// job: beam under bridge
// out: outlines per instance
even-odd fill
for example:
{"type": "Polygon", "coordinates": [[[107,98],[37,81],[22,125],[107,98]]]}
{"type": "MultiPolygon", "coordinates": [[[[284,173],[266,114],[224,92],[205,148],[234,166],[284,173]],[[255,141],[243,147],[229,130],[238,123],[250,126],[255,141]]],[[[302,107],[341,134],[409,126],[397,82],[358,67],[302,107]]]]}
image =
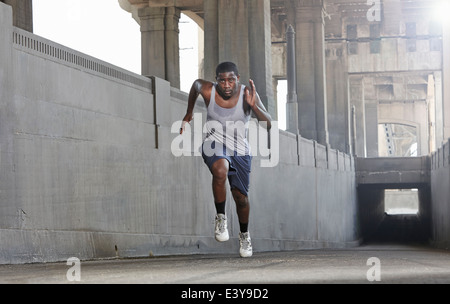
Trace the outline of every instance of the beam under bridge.
{"type": "Polygon", "coordinates": [[[389,189],[404,189],[419,188],[430,184],[431,169],[429,156],[425,156],[419,157],[398,158],[394,157],[384,158],[356,158],[356,177],[357,185],[375,186],[380,188],[389,189]]]}

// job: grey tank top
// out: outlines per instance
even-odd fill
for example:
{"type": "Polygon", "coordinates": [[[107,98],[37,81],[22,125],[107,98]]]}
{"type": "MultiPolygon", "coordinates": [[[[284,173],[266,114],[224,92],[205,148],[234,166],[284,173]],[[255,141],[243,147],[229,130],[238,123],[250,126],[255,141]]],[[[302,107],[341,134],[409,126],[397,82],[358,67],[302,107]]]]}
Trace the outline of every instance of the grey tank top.
{"type": "Polygon", "coordinates": [[[215,141],[225,145],[229,150],[237,152],[238,155],[251,155],[250,147],[248,141],[248,130],[251,114],[246,114],[243,108],[245,85],[241,85],[240,95],[236,106],[232,108],[224,108],[218,105],[215,100],[216,88],[217,83],[214,83],[212,89],[210,102],[207,109],[207,121],[205,126],[207,135],[206,136],[205,141],[215,141]]]}

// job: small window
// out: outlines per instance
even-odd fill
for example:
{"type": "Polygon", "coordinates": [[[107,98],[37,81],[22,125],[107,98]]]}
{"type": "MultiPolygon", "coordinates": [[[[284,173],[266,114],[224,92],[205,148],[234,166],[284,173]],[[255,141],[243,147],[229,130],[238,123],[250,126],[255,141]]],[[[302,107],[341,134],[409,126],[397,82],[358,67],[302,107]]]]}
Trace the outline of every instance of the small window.
{"type": "Polygon", "coordinates": [[[348,54],[351,55],[357,55],[358,53],[358,43],[356,42],[349,42],[348,45],[348,54]]]}
{"type": "Polygon", "coordinates": [[[416,43],[416,39],[409,39],[407,40],[407,44],[406,46],[407,52],[416,52],[417,48],[416,43]]]}
{"type": "Polygon", "coordinates": [[[412,23],[406,23],[406,36],[411,37],[416,37],[416,23],[410,22],[412,23]]]}
{"type": "Polygon", "coordinates": [[[370,27],[370,38],[372,39],[376,39],[380,38],[381,35],[380,30],[380,25],[378,24],[371,24],[370,27]]]}
{"type": "Polygon", "coordinates": [[[350,40],[356,40],[357,38],[357,25],[347,25],[347,39],[350,40]]]}
{"type": "Polygon", "coordinates": [[[431,21],[429,25],[429,34],[433,36],[438,36],[442,35],[442,24],[440,22],[436,21],[431,21]]]}
{"type": "Polygon", "coordinates": [[[430,50],[433,51],[441,51],[442,49],[442,40],[437,38],[432,38],[429,40],[430,46],[430,50]]]}
{"type": "Polygon", "coordinates": [[[381,43],[380,40],[374,40],[376,41],[371,41],[370,44],[370,50],[371,54],[379,54],[380,52],[381,47],[381,43]]]}

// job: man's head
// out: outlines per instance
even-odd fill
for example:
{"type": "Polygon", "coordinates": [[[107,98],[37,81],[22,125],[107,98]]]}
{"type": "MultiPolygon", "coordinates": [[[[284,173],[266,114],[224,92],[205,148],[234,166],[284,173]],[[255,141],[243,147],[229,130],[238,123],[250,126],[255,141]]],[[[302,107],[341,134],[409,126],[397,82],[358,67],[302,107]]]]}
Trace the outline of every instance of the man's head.
{"type": "Polygon", "coordinates": [[[229,72],[234,72],[235,76],[239,76],[239,74],[237,66],[232,62],[223,62],[218,65],[216,69],[216,78],[220,75],[218,74],[229,72]]]}
{"type": "Polygon", "coordinates": [[[240,78],[237,66],[231,62],[223,62],[217,66],[216,71],[216,79],[218,84],[217,88],[218,92],[224,99],[228,99],[233,96],[237,92],[239,88],[238,84],[240,78]]]}

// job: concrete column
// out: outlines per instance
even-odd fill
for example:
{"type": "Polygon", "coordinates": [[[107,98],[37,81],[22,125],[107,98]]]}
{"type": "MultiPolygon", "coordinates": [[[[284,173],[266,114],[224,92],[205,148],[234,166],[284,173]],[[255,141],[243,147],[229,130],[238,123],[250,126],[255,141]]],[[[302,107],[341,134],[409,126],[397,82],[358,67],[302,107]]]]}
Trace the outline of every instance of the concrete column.
{"type": "Polygon", "coordinates": [[[179,28],[180,10],[175,7],[166,7],[165,11],[165,56],[166,80],[170,82],[172,87],[180,88],[180,71],[179,48],[179,28]]]}
{"type": "MultiPolygon", "coordinates": [[[[205,22],[205,78],[211,80],[215,80],[215,69],[218,64],[225,61],[231,61],[237,64],[241,77],[241,83],[247,83],[250,76],[249,32],[248,11],[248,5],[247,0],[242,1],[232,0],[204,0],[205,22]]],[[[256,83],[259,93],[263,87],[258,87],[258,83],[256,83]]]]}
{"type": "Polygon", "coordinates": [[[254,81],[258,92],[263,103],[269,112],[273,117],[277,117],[276,105],[274,95],[272,84],[272,65],[271,32],[271,15],[270,0],[252,0],[248,2],[248,19],[252,21],[248,23],[249,31],[249,49],[250,71],[250,76],[254,81]]]}
{"type": "Polygon", "coordinates": [[[286,125],[287,130],[295,134],[298,134],[298,115],[297,86],[296,74],[295,45],[295,32],[292,26],[293,25],[289,25],[286,35],[287,39],[287,77],[288,87],[287,91],[286,116],[287,120],[286,125]]]}
{"type": "Polygon", "coordinates": [[[436,144],[438,140],[436,129],[437,113],[435,87],[435,77],[433,74],[429,74],[428,77],[427,99],[428,111],[428,149],[431,154],[437,150],[436,144]]]}
{"type": "Polygon", "coordinates": [[[355,156],[362,157],[367,157],[366,148],[366,132],[365,111],[364,88],[364,84],[363,77],[361,76],[359,77],[354,77],[350,78],[349,83],[349,87],[350,103],[354,108],[354,119],[355,133],[353,137],[357,139],[356,143],[353,142],[354,147],[353,148],[355,152],[355,156]]]}
{"type": "Polygon", "coordinates": [[[378,157],[378,100],[365,100],[364,109],[365,113],[366,145],[367,157],[378,157]]]}
{"type": "Polygon", "coordinates": [[[14,119],[7,119],[15,113],[10,109],[14,107],[13,101],[14,91],[14,72],[12,64],[12,49],[13,21],[13,12],[10,7],[0,2],[0,109],[2,109],[0,112],[0,166],[6,163],[4,160],[4,156],[6,152],[12,151],[12,144],[11,135],[13,131],[13,127],[9,125],[6,125],[14,119]]]}
{"type": "Polygon", "coordinates": [[[215,69],[219,62],[219,52],[218,29],[218,0],[204,0],[203,4],[204,8],[204,46],[205,50],[204,55],[204,78],[211,81],[215,79],[215,69]]]}
{"type": "Polygon", "coordinates": [[[153,91],[154,103],[154,122],[156,126],[155,132],[155,147],[161,150],[170,151],[172,137],[170,132],[172,123],[171,116],[172,111],[171,106],[171,102],[167,102],[170,98],[170,84],[168,81],[161,79],[152,76],[153,91]]]}
{"type": "Polygon", "coordinates": [[[142,75],[149,76],[155,76],[166,80],[170,82],[172,87],[180,88],[179,46],[178,37],[179,34],[178,23],[180,16],[180,10],[174,7],[145,7],[139,10],[138,14],[140,21],[141,28],[142,50],[142,75]]]}
{"type": "Polygon", "coordinates": [[[350,118],[351,116],[350,123],[350,139],[351,137],[350,144],[350,154],[353,156],[357,155],[356,154],[357,137],[356,136],[356,109],[355,105],[351,105],[351,113],[350,118]]]}
{"type": "Polygon", "coordinates": [[[324,31],[324,7],[323,0],[300,0],[296,5],[296,30],[297,36],[296,40],[297,54],[297,88],[299,112],[299,125],[300,133],[306,138],[315,140],[324,145],[328,145],[328,130],[326,100],[325,48],[324,31]]]}
{"type": "Polygon", "coordinates": [[[377,92],[376,85],[376,77],[368,77],[366,74],[363,78],[363,98],[365,130],[366,145],[365,145],[367,157],[378,157],[378,109],[379,111],[378,99],[380,98],[377,92]]]}
{"type": "Polygon", "coordinates": [[[440,148],[448,137],[444,137],[444,128],[445,124],[444,117],[444,111],[445,109],[443,105],[443,91],[444,89],[442,85],[443,84],[442,77],[442,72],[436,71],[433,76],[434,76],[434,82],[433,86],[434,92],[432,93],[434,96],[434,121],[435,125],[434,127],[435,141],[434,146],[432,151],[435,151],[440,148]]]}
{"type": "Polygon", "coordinates": [[[444,140],[450,138],[450,60],[449,56],[450,52],[450,21],[446,20],[443,25],[443,73],[442,77],[443,83],[443,96],[444,126],[444,140]]]}
{"type": "Polygon", "coordinates": [[[18,228],[18,224],[16,218],[18,207],[18,201],[16,197],[16,186],[15,163],[16,155],[14,152],[15,132],[16,112],[16,107],[14,103],[14,80],[17,79],[13,68],[12,55],[13,48],[12,44],[13,22],[13,12],[10,6],[0,3],[0,110],[0,170],[1,174],[0,179],[1,180],[0,187],[0,214],[1,218],[0,225],[0,229],[11,229],[18,228]]]}
{"type": "Polygon", "coordinates": [[[237,64],[241,77],[241,83],[248,83],[248,79],[250,78],[249,47],[248,16],[248,9],[247,0],[217,0],[218,4],[218,42],[219,62],[231,61],[237,64]]]}
{"type": "Polygon", "coordinates": [[[326,60],[327,72],[327,111],[329,134],[329,139],[331,147],[342,152],[351,153],[350,145],[350,108],[348,94],[348,67],[347,58],[344,54],[346,53],[347,42],[327,42],[327,56],[326,60]]]}
{"type": "Polygon", "coordinates": [[[13,7],[13,25],[20,28],[33,33],[33,17],[32,4],[32,0],[2,0],[0,1],[13,7]]]}
{"type": "Polygon", "coordinates": [[[141,31],[141,55],[142,75],[149,76],[155,76],[166,80],[165,65],[165,53],[164,40],[165,29],[164,25],[165,13],[165,8],[154,8],[146,7],[139,10],[139,15],[141,31]]]}

